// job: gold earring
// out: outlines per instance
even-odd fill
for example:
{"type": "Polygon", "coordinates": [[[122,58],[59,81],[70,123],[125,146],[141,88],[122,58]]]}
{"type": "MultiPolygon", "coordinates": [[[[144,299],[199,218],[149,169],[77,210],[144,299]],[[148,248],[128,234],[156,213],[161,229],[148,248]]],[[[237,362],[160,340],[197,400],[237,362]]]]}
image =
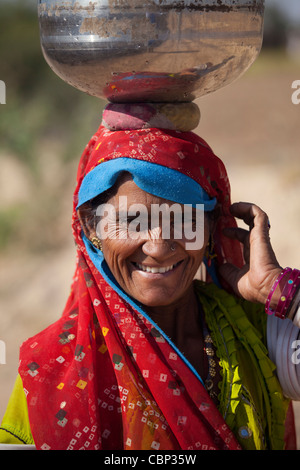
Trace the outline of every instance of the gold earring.
{"type": "Polygon", "coordinates": [[[94,237],[91,239],[91,243],[98,249],[102,251],[102,245],[101,241],[98,237],[94,237]]]}

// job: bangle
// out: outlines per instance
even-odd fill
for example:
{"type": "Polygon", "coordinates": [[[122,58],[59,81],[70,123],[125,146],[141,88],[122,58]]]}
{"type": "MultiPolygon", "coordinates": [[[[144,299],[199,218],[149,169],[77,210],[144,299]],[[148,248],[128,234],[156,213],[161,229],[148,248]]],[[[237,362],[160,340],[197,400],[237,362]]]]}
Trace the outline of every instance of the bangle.
{"type": "Polygon", "coordinates": [[[275,315],[281,319],[285,319],[288,311],[291,305],[292,300],[299,286],[300,282],[300,271],[295,269],[292,273],[287,281],[284,286],[277,306],[275,315]]]}
{"type": "Polygon", "coordinates": [[[276,312],[274,310],[270,309],[270,305],[272,297],[276,289],[280,282],[285,276],[287,274],[291,272],[292,270],[291,268],[287,267],[282,271],[274,283],[271,289],[266,302],[265,306],[265,310],[266,314],[271,315],[272,315],[276,312]]]}

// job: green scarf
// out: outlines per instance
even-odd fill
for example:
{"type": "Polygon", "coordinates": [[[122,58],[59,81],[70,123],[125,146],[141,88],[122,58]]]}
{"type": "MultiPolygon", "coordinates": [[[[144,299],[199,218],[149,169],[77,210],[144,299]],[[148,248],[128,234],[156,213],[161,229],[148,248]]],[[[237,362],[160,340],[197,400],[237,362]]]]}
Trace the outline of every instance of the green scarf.
{"type": "Polygon", "coordinates": [[[204,311],[206,320],[215,346],[221,369],[222,380],[219,386],[219,410],[227,423],[238,439],[243,449],[248,450],[279,450],[284,449],[285,420],[289,401],[284,397],[275,371],[276,367],[269,358],[266,343],[266,329],[267,317],[262,306],[237,299],[214,285],[208,285],[196,280],[195,287],[204,311]]]}

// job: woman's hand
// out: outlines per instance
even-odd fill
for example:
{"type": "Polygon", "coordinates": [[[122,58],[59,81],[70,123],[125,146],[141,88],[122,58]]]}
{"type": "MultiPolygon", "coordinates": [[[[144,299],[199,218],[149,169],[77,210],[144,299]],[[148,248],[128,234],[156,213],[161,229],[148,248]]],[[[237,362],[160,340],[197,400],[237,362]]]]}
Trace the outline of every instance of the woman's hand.
{"type": "MultiPolygon", "coordinates": [[[[234,238],[240,241],[244,247],[244,254],[245,264],[241,270],[230,264],[225,264],[220,267],[219,272],[226,282],[229,284],[236,294],[241,296],[245,299],[254,302],[259,302],[265,304],[269,293],[276,279],[282,270],[276,258],[270,242],[269,231],[270,227],[267,215],[257,206],[253,204],[240,202],[236,203],[231,206],[231,212],[233,216],[242,220],[249,226],[249,230],[238,228],[229,228],[224,230],[224,234],[230,238],[234,238]]],[[[274,301],[276,304],[276,297],[274,301]]]]}

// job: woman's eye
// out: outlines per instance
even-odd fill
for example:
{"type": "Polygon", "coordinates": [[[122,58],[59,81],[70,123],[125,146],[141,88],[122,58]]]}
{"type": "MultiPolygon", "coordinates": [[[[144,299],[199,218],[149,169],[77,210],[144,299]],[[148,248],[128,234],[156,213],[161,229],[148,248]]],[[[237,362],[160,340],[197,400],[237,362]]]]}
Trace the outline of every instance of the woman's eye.
{"type": "Polygon", "coordinates": [[[144,217],[135,215],[131,216],[128,215],[123,217],[119,218],[118,223],[119,227],[120,227],[129,231],[140,232],[147,230],[148,226],[148,219],[144,217]]]}
{"type": "Polygon", "coordinates": [[[119,218],[117,222],[118,222],[119,225],[128,225],[133,219],[134,221],[134,218],[126,217],[121,217],[123,218],[119,218]]]}

